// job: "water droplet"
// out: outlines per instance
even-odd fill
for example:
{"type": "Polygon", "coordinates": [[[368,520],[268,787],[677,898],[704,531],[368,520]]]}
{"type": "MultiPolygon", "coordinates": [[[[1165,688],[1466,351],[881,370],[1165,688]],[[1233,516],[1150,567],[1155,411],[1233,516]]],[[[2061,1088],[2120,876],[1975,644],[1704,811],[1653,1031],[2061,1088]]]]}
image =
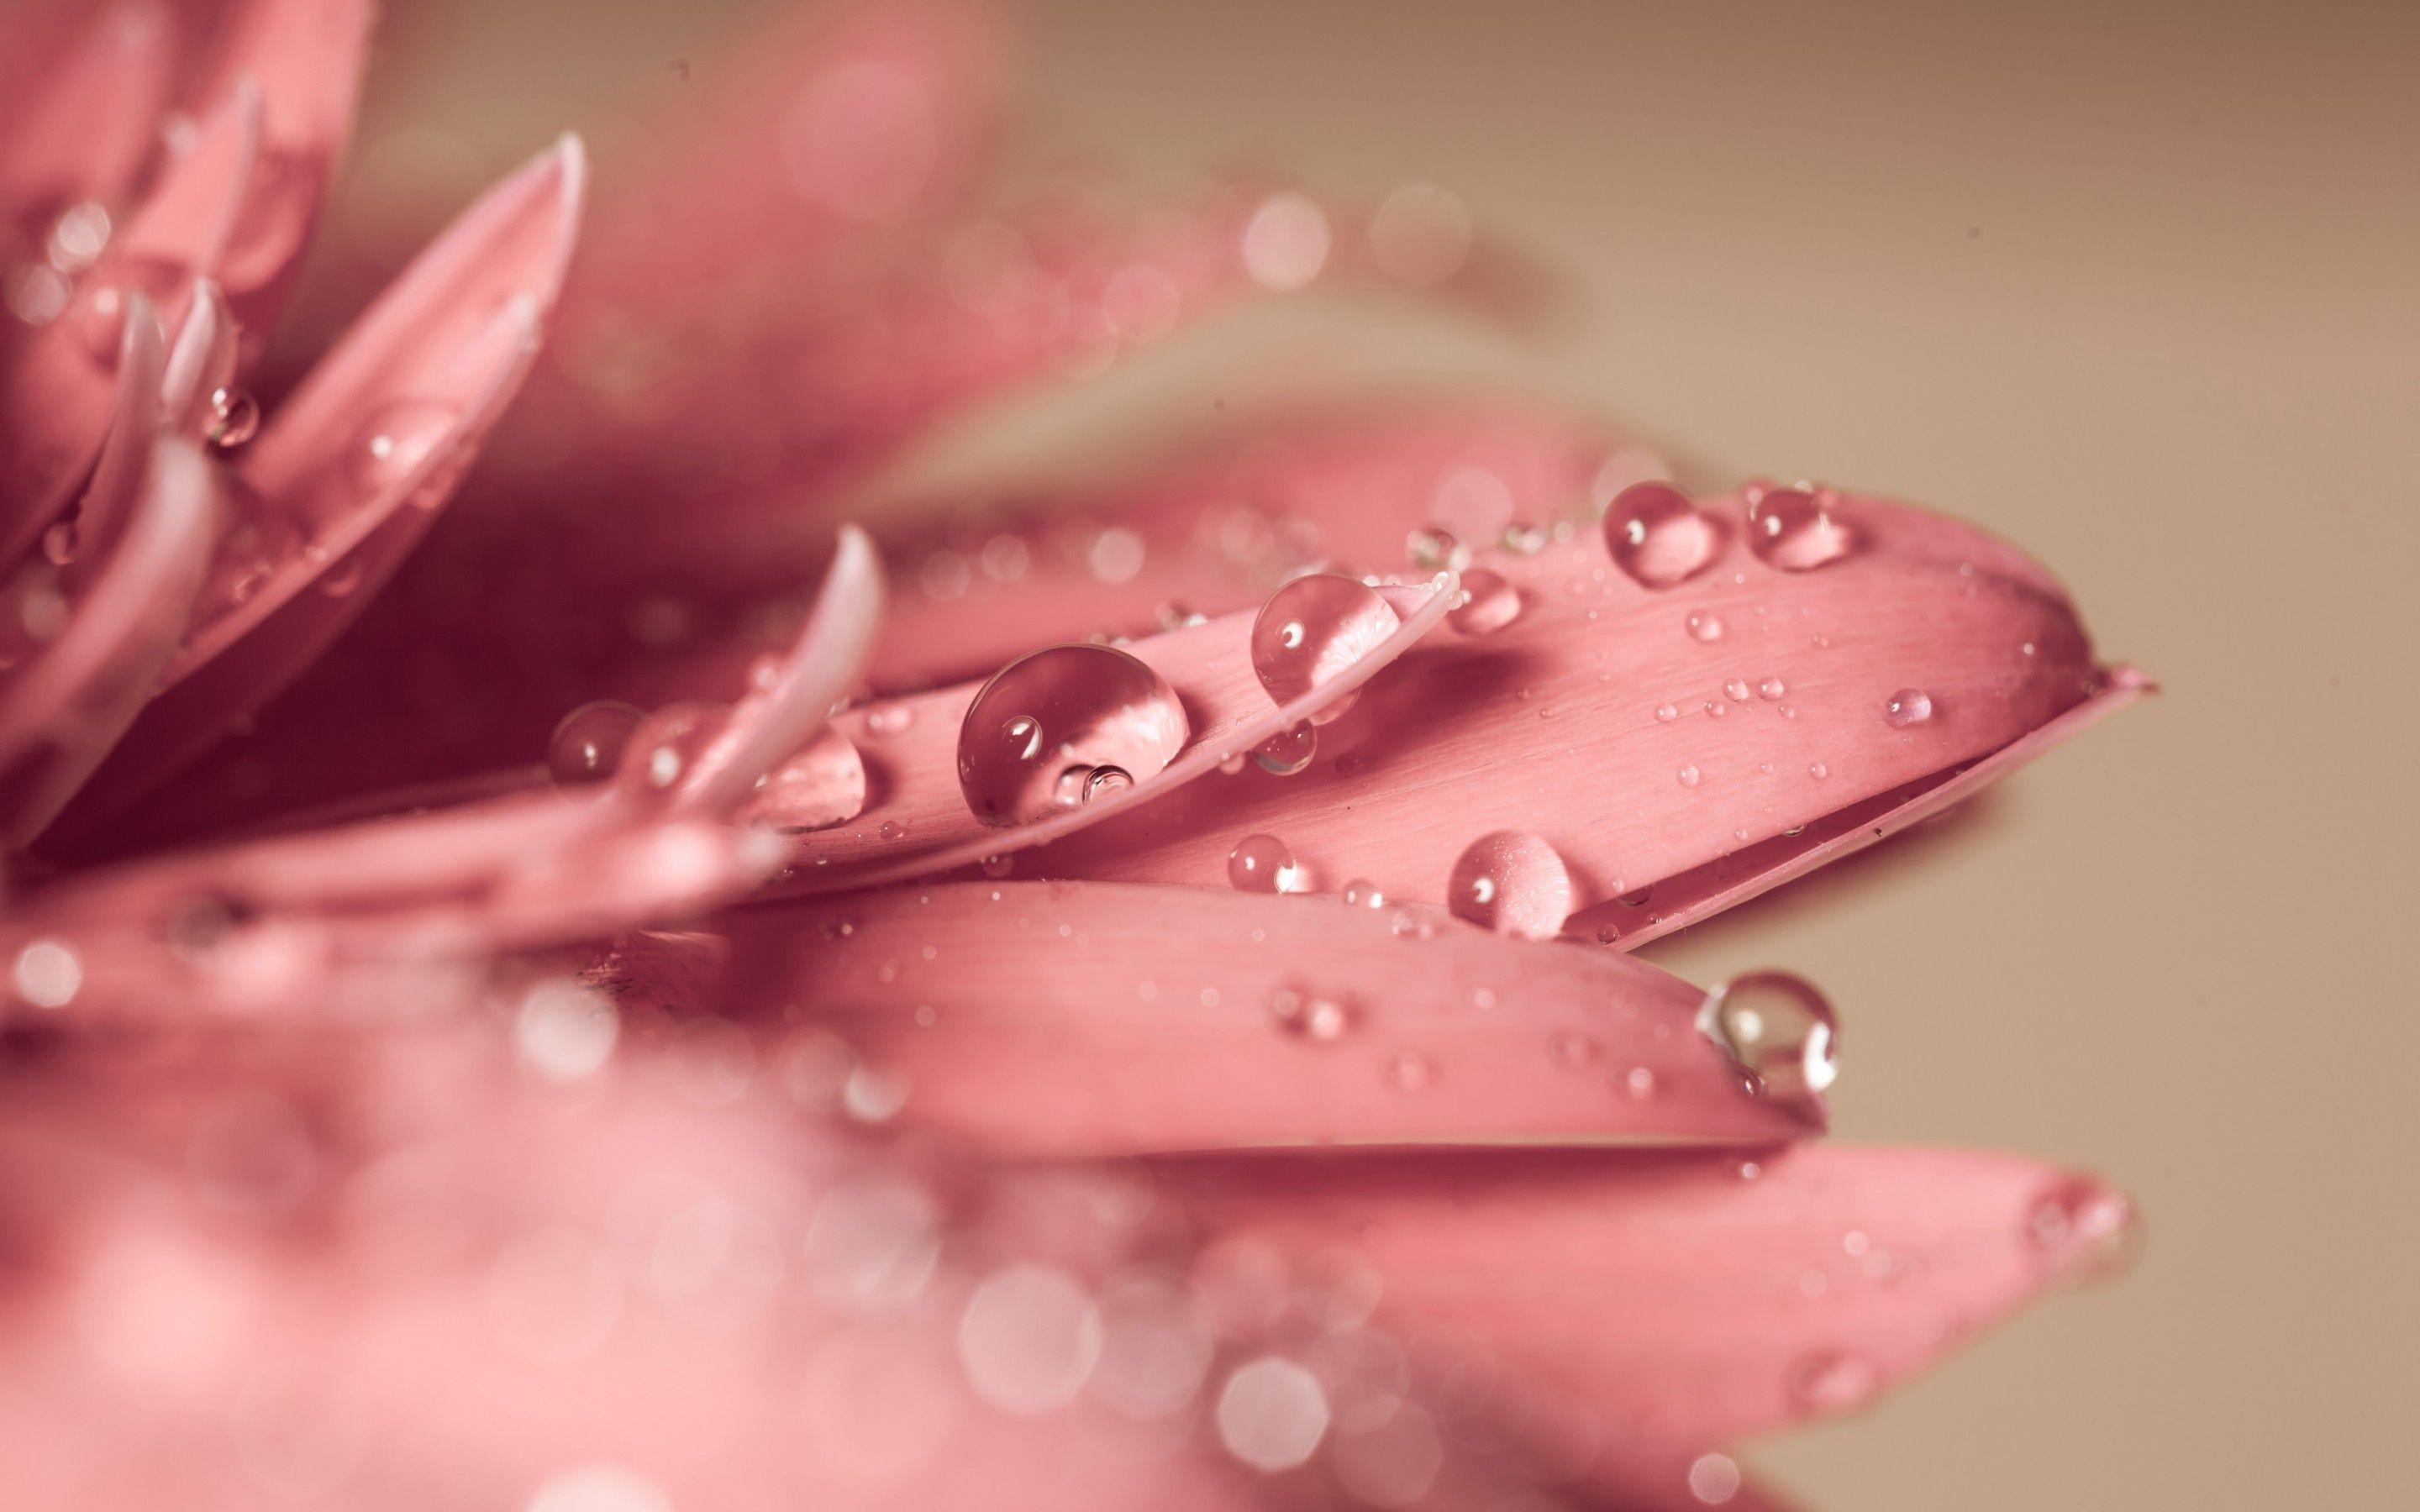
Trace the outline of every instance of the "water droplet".
{"type": "Polygon", "coordinates": [[[1448,904],[1454,916],[1505,934],[1525,939],[1547,939],[1559,933],[1573,906],[1573,888],[1560,856],[1541,837],[1521,831],[1502,830],[1484,835],[1466,848],[1452,868],[1448,886],[1448,904]]]}
{"type": "Polygon", "coordinates": [[[1682,765],[1676,773],[1676,779],[1681,785],[1687,788],[1694,788],[1699,785],[1701,775],[1698,767],[1694,764],[1682,765]]]}
{"type": "Polygon", "coordinates": [[[53,566],[64,567],[72,563],[77,553],[79,532],[77,522],[71,519],[61,519],[49,526],[42,533],[40,544],[44,559],[53,566]]]}
{"type": "Polygon", "coordinates": [[[1657,706],[1654,712],[1655,718],[1660,722],[1670,722],[1677,718],[1679,711],[1674,704],[1667,702],[1657,706]]]}
{"type": "Polygon", "coordinates": [[[1621,1086],[1626,1094],[1635,1100],[1644,1100],[1653,1096],[1657,1087],[1657,1079],[1652,1070],[1645,1066],[1635,1066],[1626,1071],[1621,1086]]]}
{"type": "Polygon", "coordinates": [[[1790,1372],[1789,1388],[1793,1396],[1811,1411],[1822,1412],[1842,1412],[1863,1406],[1875,1396],[1882,1383],[1880,1371],[1871,1362],[1856,1355],[1823,1350],[1802,1359],[1790,1372]]]}
{"type": "Polygon", "coordinates": [[[351,480],[365,494],[377,494],[401,485],[413,476],[457,428],[461,417],[456,407],[433,400],[406,399],[390,403],[376,413],[360,431],[351,480]]]}
{"type": "Polygon", "coordinates": [[[1720,719],[1727,717],[1730,710],[1729,704],[1719,700],[1707,701],[1704,706],[1704,712],[1708,717],[1720,719]]]}
{"type": "Polygon", "coordinates": [[[1752,551],[1770,566],[1788,571],[1804,571],[1821,567],[1848,554],[1854,547],[1854,537],[1847,526],[1835,518],[1827,502],[1815,492],[1797,488],[1764,489],[1752,502],[1749,513],[1749,539],[1752,551]]]}
{"type": "Polygon", "coordinates": [[[1810,778],[1817,780],[1824,779],[1828,775],[1828,767],[1826,764],[1821,762],[1811,763],[1808,768],[1810,778]]]}
{"type": "Polygon", "coordinates": [[[2069,1179],[2037,1201],[2026,1215],[2023,1239],[2044,1253],[2069,1276],[2086,1281],[2105,1279],[2123,1270],[2133,1257],[2135,1232],[2133,1204],[2122,1195],[2080,1179],[2069,1179]]]}
{"type": "MultiPolygon", "coordinates": [[[[1401,622],[1393,609],[1372,587],[1343,575],[1321,573],[1297,578],[1279,589],[1261,609],[1251,631],[1251,656],[1255,673],[1272,701],[1281,705],[1326,683],[1357,664],[1396,631],[1401,622]]],[[[1351,707],[1352,696],[1329,703],[1311,717],[1312,723],[1326,724],[1351,707]]]]}
{"type": "Polygon", "coordinates": [[[1447,569],[1459,571],[1467,568],[1471,558],[1470,549],[1450,533],[1439,528],[1428,527],[1411,531],[1407,536],[1406,554],[1412,564],[1425,571],[1447,569]]]}
{"type": "Polygon", "coordinates": [[[209,417],[206,439],[212,447],[222,452],[239,449],[250,441],[258,431],[261,416],[259,404],[248,392],[222,387],[213,390],[209,398],[209,417]]]}
{"type": "Polygon", "coordinates": [[[1609,504],[1602,524],[1611,560],[1628,576],[1649,589],[1667,589],[1703,568],[1713,558],[1720,543],[1716,525],[1695,508],[1682,491],[1663,482],[1639,482],[1622,490],[1609,504]]]}
{"type": "Polygon", "coordinates": [[[779,833],[795,834],[826,828],[854,819],[863,810],[868,792],[864,763],[855,744],[837,726],[827,724],[800,748],[764,777],[731,816],[735,823],[768,827],[779,833]]]}
{"type": "Polygon", "coordinates": [[[725,725],[728,710],[721,704],[687,702],[668,705],[645,717],[627,738],[613,779],[627,790],[639,793],[662,793],[676,787],[725,725]]]}
{"type": "Polygon", "coordinates": [[[1769,677],[1761,681],[1757,686],[1757,692],[1759,697],[1767,701],[1776,701],[1783,697],[1787,691],[1786,684],[1779,678],[1769,677]]]}
{"type": "Polygon", "coordinates": [[[1099,645],[1071,644],[1044,649],[1013,662],[986,683],[967,712],[958,736],[957,767],[961,788],[974,816],[989,825],[1024,824],[1155,776],[1179,752],[1190,732],[1177,694],[1156,671],[1127,653],[1099,645]]]}
{"type": "Polygon", "coordinates": [[[1793,1100],[1818,1095],[1832,1084],[1837,1072],[1837,1026],[1831,1006],[1812,985],[1793,975],[1778,971],[1760,971],[1734,978],[1708,993],[1698,1016],[1698,1028],[1759,1080],[1767,1095],[1793,1100]]]}
{"type": "Polygon", "coordinates": [[[1725,626],[1721,619],[1714,614],[1699,611],[1691,611],[1684,617],[1683,627],[1692,639],[1708,643],[1720,640],[1724,634],[1725,626]]]}
{"type": "Polygon", "coordinates": [[[894,735],[908,730],[914,720],[913,705],[900,702],[877,705],[867,711],[864,720],[864,728],[870,733],[879,736],[894,735]]]}
{"type": "Polygon", "coordinates": [[[1289,848],[1275,836],[1257,833],[1244,837],[1232,850],[1227,868],[1230,882],[1239,891],[1278,894],[1300,889],[1303,876],[1289,848]]]}
{"type": "Polygon", "coordinates": [[[644,711],[626,702],[603,699],[572,709],[556,727],[549,742],[548,765],[555,783],[566,785],[603,779],[617,768],[629,737],[645,717],[644,711]]]}
{"type": "Polygon", "coordinates": [[[886,841],[895,841],[905,839],[909,832],[908,826],[895,820],[886,820],[877,828],[877,837],[886,841]]]}
{"type": "Polygon", "coordinates": [[[1418,1092],[1428,1088],[1435,1080],[1435,1066],[1428,1057],[1419,1052],[1402,1051],[1388,1056],[1381,1068],[1386,1084],[1400,1091],[1418,1092]]]}
{"type": "Polygon", "coordinates": [[[1342,1038],[1352,1026],[1354,1012],[1348,1004],[1334,996],[1282,987],[1272,994],[1268,1006],[1272,1019],[1284,1031],[1327,1044],[1342,1038]]]}
{"type": "Polygon", "coordinates": [[[1886,723],[1895,728],[1904,728],[1924,723],[1932,718],[1933,702],[1929,693],[1918,688],[1903,688],[1892,694],[1885,704],[1885,717],[1886,723]]]}
{"type": "Polygon", "coordinates": [[[1524,606],[1520,591],[1497,573],[1485,569],[1474,569],[1463,575],[1457,605],[1448,613],[1454,629],[1466,635],[1485,635],[1501,629],[1518,618],[1524,606]]]}
{"type": "Polygon", "coordinates": [[[1369,880],[1357,878],[1347,882],[1341,894],[1342,900],[1347,906],[1373,909],[1384,908],[1386,901],[1377,887],[1369,880]]]}
{"type": "Polygon", "coordinates": [[[1734,702],[1745,702],[1750,696],[1751,690],[1747,683],[1743,679],[1733,678],[1724,684],[1724,693],[1734,702]]]}
{"type": "Polygon", "coordinates": [[[1274,775],[1290,776],[1301,772],[1310,764],[1316,753],[1317,733],[1308,720],[1297,723],[1253,748],[1252,759],[1263,769],[1274,775]]]}

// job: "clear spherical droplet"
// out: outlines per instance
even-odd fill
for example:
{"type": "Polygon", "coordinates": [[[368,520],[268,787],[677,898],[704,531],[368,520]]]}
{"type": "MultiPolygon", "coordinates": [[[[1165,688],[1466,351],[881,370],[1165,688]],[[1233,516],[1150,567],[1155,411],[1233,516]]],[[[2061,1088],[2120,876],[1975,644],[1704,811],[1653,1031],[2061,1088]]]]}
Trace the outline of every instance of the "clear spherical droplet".
{"type": "Polygon", "coordinates": [[[1279,893],[1297,890],[1301,884],[1301,872],[1290,849],[1276,836],[1255,833],[1241,840],[1232,851],[1228,862],[1228,877],[1237,890],[1263,893],[1279,893]]]}
{"type": "Polygon", "coordinates": [[[1252,760],[1264,770],[1277,776],[1291,776],[1305,770],[1317,753],[1317,733],[1307,719],[1291,727],[1253,748],[1252,760]]]}
{"type": "Polygon", "coordinates": [[[1524,939],[1546,939],[1559,933],[1573,906],[1573,889],[1567,869],[1554,848],[1537,835],[1504,829],[1484,835],[1465,849],[1453,867],[1448,885],[1448,906],[1455,916],[1491,930],[1524,939]]]}
{"type": "Polygon", "coordinates": [[[1718,616],[1701,611],[1692,611],[1684,616],[1683,628],[1690,637],[1699,641],[1708,643],[1720,640],[1725,632],[1725,624],[1718,616]]]}
{"type": "Polygon", "coordinates": [[[1347,882],[1341,894],[1342,902],[1349,907],[1377,909],[1385,907],[1386,900],[1375,884],[1366,879],[1356,878],[1347,882]]]}
{"type": "Polygon", "coordinates": [[[1466,635],[1491,634],[1512,624],[1522,613],[1523,600],[1519,590],[1498,574],[1484,568],[1466,572],[1461,580],[1460,601],[1449,613],[1449,620],[1456,630],[1466,635]]]}
{"type": "Polygon", "coordinates": [[[980,690],[962,722],[956,757],[960,786],[973,814],[985,825],[1003,825],[1027,823],[1156,776],[1179,753],[1189,734],[1189,724],[1176,693],[1156,671],[1129,654],[1104,645],[1068,644],[1035,652],[1003,668],[980,690]]]}
{"type": "Polygon", "coordinates": [[[583,704],[568,713],[557,725],[549,743],[548,766],[554,780],[561,785],[602,780],[618,767],[628,739],[646,716],[644,711],[629,703],[605,699],[583,704]]]}
{"type": "Polygon", "coordinates": [[[1719,529],[1678,489],[1663,482],[1641,482],[1625,488],[1611,501],[1602,523],[1611,560],[1631,579],[1651,589],[1669,588],[1700,570],[1712,561],[1720,544],[1719,529]]]}
{"type": "MultiPolygon", "coordinates": [[[[1254,671],[1272,701],[1281,705],[1325,684],[1358,663],[1400,627],[1400,616],[1373,589],[1353,578],[1323,573],[1297,578],[1279,589],[1264,605],[1253,625],[1250,645],[1254,671]]],[[[1314,723],[1326,723],[1342,714],[1353,701],[1350,696],[1330,703],[1311,717],[1314,723]]]]}
{"type": "Polygon", "coordinates": [[[1905,728],[1928,722],[1933,715],[1933,701],[1927,691],[1916,688],[1902,688],[1891,695],[1885,704],[1885,722],[1895,728],[1905,728]]]}
{"type": "Polygon", "coordinates": [[[209,418],[207,424],[206,439],[211,446],[221,451],[236,450],[248,443],[258,431],[261,414],[257,401],[248,392],[222,387],[213,390],[209,398],[209,418]]]}
{"type": "Polygon", "coordinates": [[[1757,1077],[1767,1094],[1790,1100],[1819,1094],[1831,1085],[1837,1072],[1838,1025],[1830,1005],[1812,985],[1790,972],[1761,971],[1736,977],[1709,992],[1700,1008],[1697,1026],[1743,1067],[1757,1077]]]}
{"type": "Polygon", "coordinates": [[[1855,546],[1854,532],[1835,517],[1826,501],[1816,492],[1796,488],[1763,489],[1751,503],[1748,527],[1751,550],[1767,564],[1785,571],[1810,571],[1848,555],[1855,546]]]}

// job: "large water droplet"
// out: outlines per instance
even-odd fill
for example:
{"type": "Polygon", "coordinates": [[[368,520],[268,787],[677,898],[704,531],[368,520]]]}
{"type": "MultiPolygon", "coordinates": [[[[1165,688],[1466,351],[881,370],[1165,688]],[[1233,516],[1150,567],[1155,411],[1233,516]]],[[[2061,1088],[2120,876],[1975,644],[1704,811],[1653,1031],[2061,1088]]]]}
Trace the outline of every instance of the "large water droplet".
{"type": "Polygon", "coordinates": [[[629,703],[603,699],[576,707],[558,723],[549,743],[548,766],[555,782],[566,785],[604,779],[617,768],[628,739],[645,717],[644,711],[629,703]]]}
{"type": "Polygon", "coordinates": [[[732,815],[737,824],[765,825],[783,833],[798,833],[825,828],[857,817],[864,809],[868,789],[863,761],[854,743],[835,726],[826,725],[800,749],[766,776],[732,815]]]}
{"type": "Polygon", "coordinates": [[[1932,718],[1933,702],[1929,693],[1918,688],[1903,688],[1891,695],[1885,704],[1885,717],[1886,723],[1895,728],[1904,728],[1924,723],[1932,718]]]}
{"type": "Polygon", "coordinates": [[[1297,890],[1301,884],[1301,872],[1290,849],[1275,836],[1255,833],[1241,840],[1232,851],[1228,862],[1228,878],[1236,889],[1249,892],[1278,893],[1297,890]]]}
{"type": "Polygon", "coordinates": [[[1461,580],[1460,602],[1449,612],[1449,620],[1457,631],[1466,635],[1489,634],[1507,626],[1519,617],[1524,606],[1520,591],[1498,574],[1483,568],[1466,572],[1461,580]]]}
{"type": "MultiPolygon", "coordinates": [[[[1393,609],[1372,588],[1355,579],[1336,574],[1311,574],[1289,581],[1270,597],[1257,615],[1250,637],[1254,671],[1271,699],[1281,705],[1325,684],[1358,663],[1395,632],[1401,622],[1393,609]]],[[[1343,714],[1354,700],[1349,696],[1330,703],[1311,717],[1322,725],[1343,714]]]]}
{"type": "Polygon", "coordinates": [[[1524,939],[1546,939],[1559,933],[1572,908],[1573,891],[1568,872],[1559,855],[1541,838],[1524,831],[1503,830],[1483,835],[1464,851],[1452,869],[1448,888],[1448,906],[1455,916],[1497,932],[1524,939]]]}
{"type": "Polygon", "coordinates": [[[207,424],[206,439],[212,447],[222,451],[230,451],[242,447],[258,432],[261,415],[258,402],[246,391],[221,387],[213,390],[209,398],[209,417],[207,424]]]}
{"type": "Polygon", "coordinates": [[[1709,992],[1698,1017],[1698,1027],[1759,1080],[1769,1096],[1797,1100],[1820,1093],[1832,1084],[1837,1071],[1837,1024],[1831,1006],[1812,985],[1791,973],[1761,970],[1736,977],[1709,992]]]}
{"type": "Polygon", "coordinates": [[[989,825],[1024,824],[1149,779],[1172,761],[1189,736],[1189,723],[1174,690],[1156,671],[1126,652],[1094,644],[1069,644],[1040,650],[1008,665],[985,685],[968,710],[959,733],[957,767],[962,791],[974,816],[989,825]]]}
{"type": "Polygon", "coordinates": [[[1717,526],[1693,506],[1682,491],[1663,482],[1641,482],[1624,489],[1610,502],[1603,523],[1608,551],[1616,564],[1641,585],[1652,589],[1668,589],[1710,563],[1720,543],[1717,526]]]}
{"type": "Polygon", "coordinates": [[[391,403],[380,409],[361,429],[354,455],[352,481],[365,494],[376,494],[406,482],[431,455],[460,423],[460,411],[451,405],[432,400],[407,399],[391,403]]]}
{"type": "Polygon", "coordinates": [[[1853,532],[1834,517],[1828,504],[1817,493],[1796,488],[1774,488],[1754,494],[1749,514],[1750,549],[1767,564],[1786,571],[1805,571],[1820,567],[1850,553],[1855,545],[1853,532]]]}

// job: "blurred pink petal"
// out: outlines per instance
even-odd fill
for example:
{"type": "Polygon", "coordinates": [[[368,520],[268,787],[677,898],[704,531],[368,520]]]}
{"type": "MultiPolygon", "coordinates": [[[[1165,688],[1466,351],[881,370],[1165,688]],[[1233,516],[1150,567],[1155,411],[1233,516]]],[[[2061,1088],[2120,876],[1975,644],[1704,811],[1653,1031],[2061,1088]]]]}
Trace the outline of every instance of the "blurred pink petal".
{"type": "Polygon", "coordinates": [[[2085,1178],[2027,1159],[1957,1151],[1807,1144],[1749,1154],[1524,1151],[1171,1164],[1162,1173],[1174,1188],[1243,1231],[1299,1251],[1335,1246],[1387,1279],[1382,1315],[1413,1337],[1462,1338],[1494,1367],[1581,1403],[1615,1445],[1699,1451],[1800,1420],[1854,1411],[2049,1286],[2109,1264],[2132,1220],[2124,1198],[2085,1178]],[[1653,1305],[1608,1305],[1606,1299],[1653,1299],[1653,1305]]]}
{"type": "Polygon", "coordinates": [[[23,227],[37,215],[54,215],[83,201],[116,208],[158,145],[157,122],[175,85],[176,36],[168,7],[156,0],[115,0],[97,6],[27,3],[12,8],[0,34],[0,79],[7,80],[8,104],[0,110],[0,218],[23,227]]]}
{"type": "Polygon", "coordinates": [[[1702,993],[1638,960],[1579,947],[1528,948],[1423,910],[1354,908],[1321,901],[1184,888],[1011,882],[962,884],[750,910],[730,921],[738,951],[724,995],[732,1012],[789,1001],[847,1040],[876,1073],[902,1089],[905,1119],[1013,1152],[1089,1155],[1312,1144],[1430,1145],[1523,1141],[1756,1144],[1793,1138],[1821,1129],[1821,1104],[1757,1096],[1738,1065],[1695,1029],[1702,993]]]}

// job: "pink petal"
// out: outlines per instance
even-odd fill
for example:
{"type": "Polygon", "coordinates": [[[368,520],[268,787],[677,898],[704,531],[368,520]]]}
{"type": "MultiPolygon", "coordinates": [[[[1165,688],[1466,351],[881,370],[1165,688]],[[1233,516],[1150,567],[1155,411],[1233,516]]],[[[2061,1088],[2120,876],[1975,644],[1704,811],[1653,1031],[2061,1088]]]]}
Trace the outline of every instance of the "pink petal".
{"type": "Polygon", "coordinates": [[[989,827],[975,819],[957,782],[956,753],[959,727],[980,687],[972,685],[855,710],[837,722],[865,754],[870,778],[880,793],[861,816],[865,825],[799,837],[795,890],[817,892],[868,887],[1017,852],[1064,837],[1165,797],[1353,693],[1436,627],[1455,592],[1450,573],[1424,588],[1393,588],[1402,623],[1397,631],[1353,668],[1280,706],[1271,704],[1239,647],[1251,616],[1238,615],[1137,641],[1125,649],[1166,679],[1187,708],[1192,743],[1160,772],[1048,817],[1008,828],[989,827]]]}
{"type": "Polygon", "coordinates": [[[208,279],[198,281],[183,321],[170,348],[160,390],[169,429],[176,433],[203,439],[216,419],[211,409],[214,394],[230,384],[235,367],[237,330],[221,290],[208,279]]]}
{"type": "Polygon", "coordinates": [[[103,771],[91,801],[103,810],[150,787],[275,693],[334,638],[423,534],[528,369],[540,324],[559,286],[577,219],[585,163],[569,138],[482,200],[417,262],[288,400],[244,455],[239,472],[256,532],[292,532],[290,547],[257,568],[257,578],[212,604],[126,749],[103,771]]]}
{"type": "Polygon", "coordinates": [[[1763,1144],[1820,1129],[1821,1107],[1755,1096],[1737,1064],[1693,1026],[1703,994],[1641,961],[1576,945],[1525,946],[1423,910],[1361,910],[1323,899],[1096,884],[974,883],[751,910],[732,917],[738,950],[727,995],[738,1010],[791,1002],[845,1037],[877,1075],[905,1090],[905,1119],[1003,1150],[1060,1156],[1313,1144],[1424,1145],[1523,1141],[1763,1144]]]}
{"type": "Polygon", "coordinates": [[[374,9],[369,0],[235,0],[217,20],[210,62],[187,95],[194,107],[205,109],[231,91],[256,86],[262,100],[261,154],[224,258],[216,270],[246,344],[246,358],[256,357],[273,321],[279,297],[300,262],[351,129],[374,9]]]}
{"type": "Polygon", "coordinates": [[[162,441],[153,449],[146,471],[124,470],[111,486],[142,491],[128,518],[104,540],[87,544],[97,561],[79,564],[79,577],[89,577],[71,601],[66,630],[0,691],[0,840],[21,848],[57,812],[135,718],[181,632],[201,579],[217,513],[208,465],[186,442],[162,441]]]}
{"type": "Polygon", "coordinates": [[[23,222],[35,213],[52,215],[88,200],[115,212],[158,145],[158,121],[173,86],[177,39],[168,8],[152,0],[120,0],[92,8],[24,6],[0,39],[0,76],[8,83],[8,104],[0,109],[0,221],[23,222]],[[59,10],[68,8],[67,35],[61,36],[59,10]]]}
{"type": "Polygon", "coordinates": [[[1411,1338],[1476,1351],[1531,1389],[1581,1403],[1624,1458],[1663,1446],[1693,1451],[1801,1420],[1855,1409],[2055,1282],[2105,1262],[2131,1219],[2122,1197],[2075,1174],[2021,1158],[1957,1151],[1807,1144],[1753,1155],[1508,1152],[1227,1161],[1166,1166],[1165,1179],[1235,1230],[1304,1254],[1334,1247],[1385,1278],[1382,1316],[1411,1338]]]}
{"type": "MultiPolygon", "coordinates": [[[[1877,499],[1849,496],[1837,506],[1868,538],[1857,553],[1811,572],[1774,571],[1738,546],[1711,570],[1667,591],[1644,590],[1610,567],[1597,540],[1483,562],[1518,587],[1525,608],[1503,630],[1425,645],[1321,735],[1321,759],[1306,773],[1282,779],[1253,771],[1191,791],[1053,849],[1046,867],[1053,874],[1200,883],[1218,876],[1233,834],[1266,830],[1323,876],[1369,878],[1388,897],[1437,900],[1463,847],[1498,828],[1535,832],[1562,857],[1582,910],[1628,895],[1635,906],[1580,915],[1623,940],[1659,909],[1650,888],[1781,837],[1754,859],[1792,866],[1797,831],[1921,781],[1937,780],[2043,730],[2103,686],[2071,607],[2041,570],[1971,527],[1877,499]],[[1927,721],[1895,727],[1885,710],[1900,689],[1927,689],[1932,711],[1927,721]]],[[[2076,727],[2072,721],[1981,772],[1986,778],[2076,727]]],[[[1736,501],[1720,502],[1737,541],[1744,527],[1736,501]]]]}
{"type": "Polygon", "coordinates": [[[0,489],[9,500],[0,517],[0,559],[11,558],[52,522],[91,463],[104,430],[114,382],[110,361],[116,356],[132,295],[144,295],[166,323],[180,322],[196,276],[210,274],[225,248],[256,160],[259,108],[256,92],[240,88],[201,129],[190,152],[172,160],[144,204],[113,238],[98,262],[85,273],[65,313],[40,329],[18,349],[0,355],[0,411],[11,419],[0,435],[0,489]]]}

